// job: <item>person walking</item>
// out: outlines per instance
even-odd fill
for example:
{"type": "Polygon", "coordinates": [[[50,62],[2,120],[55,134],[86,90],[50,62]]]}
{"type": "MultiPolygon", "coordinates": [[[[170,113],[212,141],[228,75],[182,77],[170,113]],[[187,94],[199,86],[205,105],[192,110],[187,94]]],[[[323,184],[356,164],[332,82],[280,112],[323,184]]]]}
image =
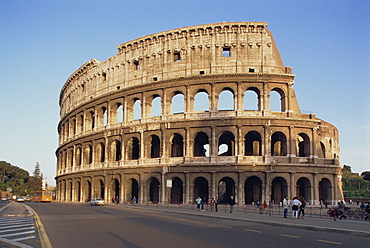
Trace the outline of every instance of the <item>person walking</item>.
{"type": "Polygon", "coordinates": [[[219,197],[216,197],[215,202],[215,212],[218,212],[218,205],[220,202],[218,198],[219,197]]]}
{"type": "Polygon", "coordinates": [[[137,204],[137,200],[136,196],[133,196],[132,200],[133,204],[133,206],[136,206],[137,204]]]}
{"type": "Polygon", "coordinates": [[[215,200],[216,199],[212,198],[210,203],[211,211],[212,213],[215,209],[215,200]]]}
{"type": "Polygon", "coordinates": [[[199,195],[196,200],[197,208],[199,211],[200,209],[200,207],[202,203],[202,200],[199,195]]]}
{"type": "Polygon", "coordinates": [[[304,219],[305,213],[306,202],[304,198],[302,198],[301,205],[299,206],[298,217],[299,218],[300,218],[304,219]],[[301,216],[302,213],[302,218],[301,216]]]}
{"type": "Polygon", "coordinates": [[[294,218],[298,218],[298,214],[297,216],[298,210],[299,208],[302,203],[296,198],[298,197],[294,197],[292,201],[292,217],[294,218]]]}
{"type": "Polygon", "coordinates": [[[283,200],[284,217],[285,218],[287,218],[287,214],[289,205],[288,198],[286,195],[283,200]]]}
{"type": "Polygon", "coordinates": [[[228,212],[232,213],[233,212],[233,208],[236,203],[233,196],[230,196],[229,204],[230,206],[230,211],[228,212]]]}

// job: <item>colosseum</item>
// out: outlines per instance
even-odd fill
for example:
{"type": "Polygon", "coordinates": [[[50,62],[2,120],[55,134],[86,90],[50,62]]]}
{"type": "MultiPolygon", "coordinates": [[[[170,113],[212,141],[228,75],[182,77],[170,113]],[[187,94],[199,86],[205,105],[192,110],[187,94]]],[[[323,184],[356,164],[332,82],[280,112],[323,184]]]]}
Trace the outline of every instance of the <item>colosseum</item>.
{"type": "Polygon", "coordinates": [[[84,64],[69,77],[60,91],[59,145],[56,151],[57,161],[56,179],[58,201],[85,202],[96,197],[107,199],[117,198],[121,203],[128,203],[135,196],[139,203],[160,203],[193,204],[198,196],[206,200],[215,197],[226,203],[232,194],[239,204],[251,204],[257,201],[270,201],[280,203],[283,197],[303,197],[312,204],[317,204],[321,200],[331,203],[343,199],[339,158],[338,130],[331,124],[318,118],[314,114],[301,112],[293,87],[295,78],[290,67],[285,67],[271,32],[267,28],[267,22],[223,22],[175,29],[141,37],[118,46],[117,54],[102,62],[92,59],[84,64]]]}

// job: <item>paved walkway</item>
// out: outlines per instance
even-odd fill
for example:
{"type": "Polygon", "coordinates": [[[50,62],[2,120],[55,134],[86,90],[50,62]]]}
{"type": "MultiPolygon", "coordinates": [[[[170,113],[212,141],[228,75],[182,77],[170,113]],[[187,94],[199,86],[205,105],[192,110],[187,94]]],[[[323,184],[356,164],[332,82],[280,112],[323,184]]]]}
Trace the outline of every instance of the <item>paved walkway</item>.
{"type": "Polygon", "coordinates": [[[291,216],[291,212],[288,213],[288,218],[285,218],[281,215],[273,214],[275,215],[252,213],[247,213],[240,211],[233,211],[233,213],[229,213],[228,206],[220,206],[218,212],[213,212],[208,210],[202,211],[197,210],[195,207],[191,206],[187,207],[172,205],[144,205],[140,206],[124,205],[119,204],[115,205],[107,204],[111,206],[144,209],[156,211],[168,212],[186,215],[195,215],[215,218],[236,220],[254,222],[261,224],[292,227],[313,230],[331,232],[340,233],[365,237],[370,237],[370,221],[361,220],[337,219],[335,222],[332,218],[306,217],[303,219],[293,219],[291,216]]]}
{"type": "MultiPolygon", "coordinates": [[[[33,215],[32,210],[31,210],[26,206],[17,202],[10,202],[5,206],[1,208],[0,209],[0,216],[9,217],[34,216],[33,215]]],[[[21,243],[2,238],[0,238],[0,248],[7,247],[11,248],[15,247],[28,248],[32,248],[31,246],[25,245],[21,243]]]]}

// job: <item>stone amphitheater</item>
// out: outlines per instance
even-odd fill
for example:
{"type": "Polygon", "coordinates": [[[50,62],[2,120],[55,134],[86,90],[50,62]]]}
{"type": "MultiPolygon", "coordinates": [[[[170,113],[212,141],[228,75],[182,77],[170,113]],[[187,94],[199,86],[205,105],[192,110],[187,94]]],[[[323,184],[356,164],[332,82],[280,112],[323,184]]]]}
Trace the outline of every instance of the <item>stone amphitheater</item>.
{"type": "Polygon", "coordinates": [[[333,125],[318,118],[313,114],[301,113],[293,87],[295,78],[290,67],[285,67],[271,32],[267,28],[267,22],[223,22],[175,29],[141,37],[118,46],[117,54],[102,62],[92,59],[84,64],[69,77],[60,91],[59,145],[56,151],[57,161],[56,179],[57,185],[57,200],[83,203],[93,198],[115,199],[128,204],[135,195],[139,203],[156,203],[193,204],[198,196],[206,200],[217,197],[223,202],[227,202],[233,194],[238,204],[251,204],[257,201],[280,203],[284,196],[304,198],[313,205],[322,200],[330,204],[343,199],[339,158],[338,130],[333,125]]]}

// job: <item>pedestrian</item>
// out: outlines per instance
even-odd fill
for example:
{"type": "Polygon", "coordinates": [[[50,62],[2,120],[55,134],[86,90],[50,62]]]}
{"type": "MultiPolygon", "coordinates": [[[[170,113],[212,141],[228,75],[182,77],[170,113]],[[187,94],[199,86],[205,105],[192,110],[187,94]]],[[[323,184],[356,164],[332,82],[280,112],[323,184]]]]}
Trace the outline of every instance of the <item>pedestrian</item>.
{"type": "Polygon", "coordinates": [[[199,195],[196,200],[197,205],[197,209],[200,210],[200,207],[202,203],[202,200],[199,195]]]}
{"type": "Polygon", "coordinates": [[[215,208],[215,200],[213,197],[210,202],[211,210],[211,212],[213,212],[215,208]]]}
{"type": "Polygon", "coordinates": [[[117,195],[115,199],[115,204],[118,204],[119,202],[119,197],[117,195]]]}
{"type": "Polygon", "coordinates": [[[230,206],[230,211],[228,212],[232,213],[233,212],[233,208],[236,203],[233,196],[230,196],[229,204],[230,206]]]}
{"type": "Polygon", "coordinates": [[[302,203],[296,198],[298,197],[294,197],[292,201],[292,216],[293,218],[297,218],[298,217],[297,215],[299,207],[302,203]]]}
{"type": "Polygon", "coordinates": [[[305,213],[306,202],[304,198],[302,198],[301,203],[300,207],[299,205],[298,218],[300,218],[304,219],[305,213]],[[301,215],[302,213],[302,217],[300,217],[301,215]]]}
{"type": "Polygon", "coordinates": [[[370,213],[370,202],[368,202],[365,208],[366,214],[367,212],[365,219],[366,220],[368,220],[370,213]]]}
{"type": "Polygon", "coordinates": [[[133,204],[133,206],[136,206],[137,204],[137,200],[136,196],[133,196],[132,200],[133,204]]]}
{"type": "Polygon", "coordinates": [[[343,201],[339,201],[341,202],[338,202],[339,214],[339,219],[346,218],[347,216],[345,215],[346,209],[346,207],[343,201]]]}
{"type": "Polygon", "coordinates": [[[283,200],[284,217],[285,218],[287,218],[287,214],[289,205],[288,198],[286,195],[283,200]]]}
{"type": "Polygon", "coordinates": [[[215,202],[215,212],[218,212],[218,205],[220,202],[218,198],[219,197],[216,197],[215,202]]]}

